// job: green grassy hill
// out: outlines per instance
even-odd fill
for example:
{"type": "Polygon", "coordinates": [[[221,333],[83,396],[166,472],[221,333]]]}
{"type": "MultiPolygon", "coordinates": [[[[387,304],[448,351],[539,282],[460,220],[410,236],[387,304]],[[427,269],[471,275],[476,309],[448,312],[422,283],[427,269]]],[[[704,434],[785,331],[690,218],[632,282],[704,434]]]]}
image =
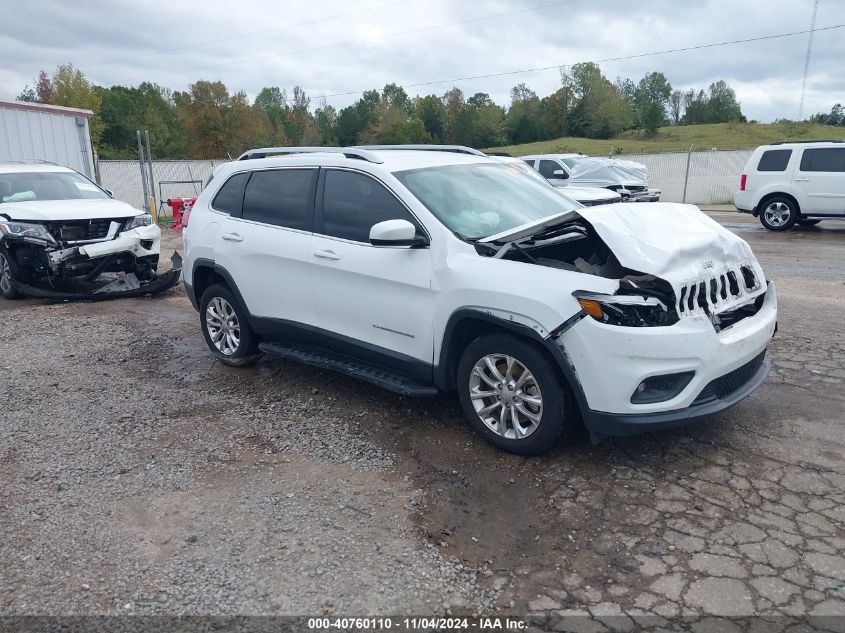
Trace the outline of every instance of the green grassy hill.
{"type": "Polygon", "coordinates": [[[692,144],[694,149],[734,149],[753,148],[774,141],[820,139],[845,139],[845,127],[831,127],[806,123],[779,123],[771,124],[749,123],[724,123],[669,127],[662,127],[654,136],[645,136],[642,131],[627,131],[613,139],[601,140],[570,137],[512,146],[488,148],[492,151],[505,151],[515,156],[531,154],[579,152],[591,155],[608,155],[614,153],[653,153],[679,151],[687,151],[692,144]]]}

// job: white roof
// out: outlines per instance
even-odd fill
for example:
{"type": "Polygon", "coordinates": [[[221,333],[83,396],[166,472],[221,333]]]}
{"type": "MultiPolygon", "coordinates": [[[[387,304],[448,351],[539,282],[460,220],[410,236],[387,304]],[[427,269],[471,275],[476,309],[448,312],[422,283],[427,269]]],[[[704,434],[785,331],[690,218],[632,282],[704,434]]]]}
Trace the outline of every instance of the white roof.
{"type": "Polygon", "coordinates": [[[74,173],[74,170],[56,164],[43,162],[33,162],[9,160],[4,160],[0,159],[0,173],[21,173],[44,172],[69,172],[74,173]]]}
{"type": "Polygon", "coordinates": [[[776,143],[759,146],[769,149],[776,149],[780,148],[787,149],[791,149],[797,147],[823,147],[821,148],[836,147],[845,148],[845,141],[835,140],[826,140],[822,141],[800,141],[776,143]]]}

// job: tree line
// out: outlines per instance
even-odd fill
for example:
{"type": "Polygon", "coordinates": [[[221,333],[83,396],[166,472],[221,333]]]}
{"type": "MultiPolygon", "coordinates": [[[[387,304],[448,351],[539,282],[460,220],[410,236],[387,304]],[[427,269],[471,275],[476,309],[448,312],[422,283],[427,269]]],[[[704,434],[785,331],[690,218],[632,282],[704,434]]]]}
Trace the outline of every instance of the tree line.
{"type": "Polygon", "coordinates": [[[95,114],[91,123],[92,141],[102,159],[137,157],[136,130],[149,130],[155,158],[209,158],[234,157],[249,148],[265,146],[442,143],[467,145],[481,148],[546,140],[567,136],[606,139],[626,130],[641,129],[644,135],[653,135],[660,126],[746,121],[733,89],[723,81],[714,82],[705,90],[675,90],[662,72],[649,72],[637,81],[626,79],[608,80],[595,63],[581,63],[561,70],[560,88],[541,98],[523,82],[512,88],[507,108],[495,103],[487,93],[480,92],[467,96],[457,86],[440,95],[410,96],[402,87],[390,82],[380,90],[367,90],[352,104],[339,110],[321,100],[316,105],[299,85],[290,92],[275,86],[264,87],[251,102],[244,90],[232,92],[220,81],[197,81],[183,91],[174,91],[146,81],[137,86],[97,86],[70,64],[59,66],[51,75],[44,70],[19,96],[19,100],[91,109],[95,114]]]}

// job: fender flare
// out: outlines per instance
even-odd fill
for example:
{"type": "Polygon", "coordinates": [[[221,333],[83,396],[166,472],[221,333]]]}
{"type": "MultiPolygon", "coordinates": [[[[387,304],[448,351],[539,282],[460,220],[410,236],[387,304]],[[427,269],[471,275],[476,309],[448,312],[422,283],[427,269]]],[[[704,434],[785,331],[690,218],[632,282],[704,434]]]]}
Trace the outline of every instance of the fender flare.
{"type": "MultiPolygon", "coordinates": [[[[235,295],[241,306],[248,316],[248,320],[252,321],[252,315],[231,274],[223,267],[217,264],[213,260],[205,258],[199,258],[194,261],[191,271],[191,280],[196,284],[196,271],[200,268],[209,268],[222,277],[229,288],[235,295]]],[[[200,304],[201,296],[196,296],[192,289],[191,294],[195,297],[197,310],[200,304]]]]}
{"type": "Polygon", "coordinates": [[[590,410],[578,376],[563,346],[558,343],[556,339],[562,332],[576,324],[585,314],[577,313],[562,323],[550,333],[541,334],[535,329],[519,321],[506,319],[481,308],[459,308],[449,318],[445,328],[438,362],[434,369],[434,381],[438,388],[444,391],[455,390],[453,371],[457,355],[462,351],[453,346],[455,330],[460,323],[467,320],[483,321],[496,327],[530,339],[542,346],[554,360],[571,390],[582,416],[588,415],[590,410]]]}

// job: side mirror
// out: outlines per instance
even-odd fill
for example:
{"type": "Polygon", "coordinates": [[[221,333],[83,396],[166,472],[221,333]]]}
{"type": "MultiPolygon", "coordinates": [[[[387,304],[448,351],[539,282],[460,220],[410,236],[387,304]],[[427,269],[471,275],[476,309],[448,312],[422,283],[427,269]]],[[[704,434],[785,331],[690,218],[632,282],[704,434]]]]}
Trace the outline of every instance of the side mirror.
{"type": "Polygon", "coordinates": [[[553,176],[554,176],[561,179],[565,179],[569,178],[569,174],[564,170],[563,169],[553,170],[553,176]]]}
{"type": "Polygon", "coordinates": [[[428,239],[424,236],[418,235],[416,227],[409,221],[400,219],[381,221],[371,227],[369,238],[370,242],[373,246],[390,247],[420,247],[429,245],[428,239]]]}

